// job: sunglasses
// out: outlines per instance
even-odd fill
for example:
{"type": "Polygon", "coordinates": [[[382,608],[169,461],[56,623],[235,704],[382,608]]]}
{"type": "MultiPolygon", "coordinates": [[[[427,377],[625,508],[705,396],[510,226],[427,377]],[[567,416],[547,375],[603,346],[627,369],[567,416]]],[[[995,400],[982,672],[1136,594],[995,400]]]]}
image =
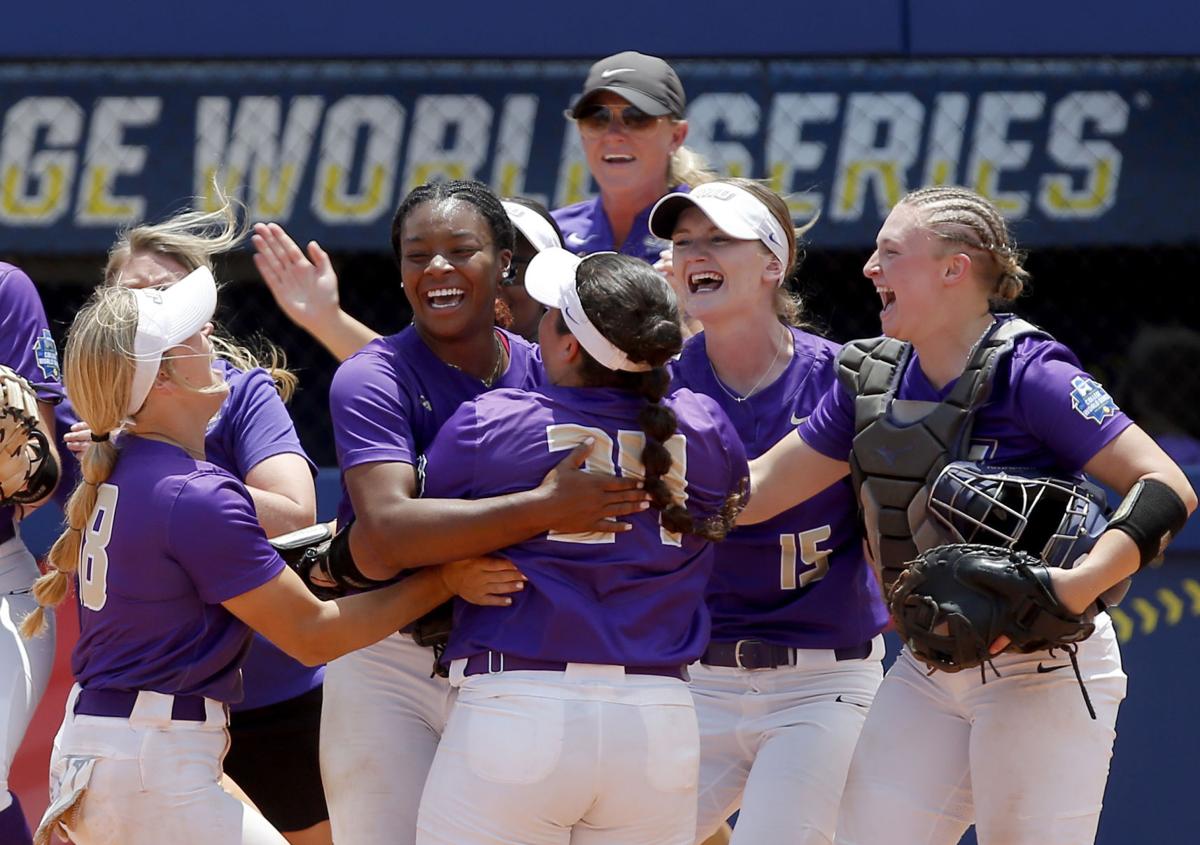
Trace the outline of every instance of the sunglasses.
{"type": "Polygon", "coordinates": [[[604,105],[596,105],[586,109],[575,119],[582,133],[590,137],[594,137],[604,134],[615,120],[626,132],[636,134],[645,133],[658,124],[663,116],[650,115],[633,105],[615,107],[604,105]]]}

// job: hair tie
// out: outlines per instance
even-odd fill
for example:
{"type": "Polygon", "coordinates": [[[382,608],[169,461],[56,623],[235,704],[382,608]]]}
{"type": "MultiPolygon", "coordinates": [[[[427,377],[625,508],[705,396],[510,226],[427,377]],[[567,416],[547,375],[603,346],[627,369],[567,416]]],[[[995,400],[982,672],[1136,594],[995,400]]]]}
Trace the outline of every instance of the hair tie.
{"type": "Polygon", "coordinates": [[[110,437],[110,432],[106,432],[100,436],[93,431],[90,435],[91,440],[95,443],[99,443],[109,441],[110,437]]]}

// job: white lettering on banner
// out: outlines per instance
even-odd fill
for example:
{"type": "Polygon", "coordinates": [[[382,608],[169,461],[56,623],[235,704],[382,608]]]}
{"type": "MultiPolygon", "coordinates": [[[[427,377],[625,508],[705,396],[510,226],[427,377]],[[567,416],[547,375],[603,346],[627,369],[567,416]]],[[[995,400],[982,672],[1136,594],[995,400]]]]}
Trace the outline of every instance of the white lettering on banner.
{"type": "Polygon", "coordinates": [[[761,130],[761,115],[759,105],[751,95],[743,93],[707,93],[697,97],[690,103],[687,114],[689,129],[686,143],[703,156],[713,169],[729,176],[751,178],[756,176],[753,157],[746,144],[725,140],[716,140],[720,137],[740,138],[753,140],[761,130]]]}
{"type": "Polygon", "coordinates": [[[539,97],[532,94],[514,94],[505,97],[497,134],[491,184],[499,196],[523,196],[546,204],[546,195],[533,195],[525,187],[539,97]]]}
{"type": "Polygon", "coordinates": [[[306,169],[325,98],[314,96],[292,97],[287,110],[286,121],[282,120],[283,97],[249,96],[237,99],[235,110],[229,97],[200,97],[197,102],[196,147],[193,171],[195,195],[203,197],[204,209],[213,210],[219,206],[214,191],[214,181],[220,173],[219,184],[226,195],[244,200],[251,218],[285,221],[290,218],[302,175],[306,169]]]}
{"type": "Polygon", "coordinates": [[[591,177],[583,150],[580,134],[574,122],[568,120],[565,125],[559,165],[555,186],[553,207],[556,208],[580,202],[593,196],[591,177]]]}
{"type": "Polygon", "coordinates": [[[925,108],[913,94],[901,92],[875,94],[857,93],[848,97],[830,213],[833,220],[857,220],[862,218],[867,191],[873,183],[875,206],[881,209],[891,209],[907,190],[907,175],[918,159],[925,108]]]}
{"type": "Polygon", "coordinates": [[[1023,140],[1014,140],[1009,137],[1012,122],[1033,121],[1042,116],[1045,105],[1045,95],[1035,92],[986,92],[979,96],[974,131],[974,141],[965,183],[982,195],[990,199],[1005,216],[1016,218],[1024,217],[1028,209],[1029,193],[1025,191],[1005,191],[1001,189],[1001,178],[1003,171],[1021,171],[1028,165],[1033,143],[1023,140]]]}
{"type": "Polygon", "coordinates": [[[416,103],[406,158],[405,192],[432,179],[477,179],[487,155],[494,109],[483,98],[475,95],[432,95],[419,97],[416,103]]]}
{"type": "Polygon", "coordinates": [[[922,185],[946,185],[954,183],[959,168],[968,114],[969,98],[965,93],[940,93],[936,98],[928,136],[925,173],[922,185]]]}
{"type": "Polygon", "coordinates": [[[84,112],[73,99],[65,97],[28,97],[17,102],[6,112],[0,144],[0,220],[14,225],[49,226],[61,218],[68,209],[78,160],[77,146],[82,138],[84,112]],[[43,148],[37,149],[39,137],[43,148]]]}
{"type": "Polygon", "coordinates": [[[403,107],[391,96],[354,96],[341,99],[328,109],[324,123],[311,207],[317,218],[329,224],[371,223],[391,211],[393,191],[396,179],[405,114],[403,107]],[[364,136],[360,163],[356,152],[359,148],[360,136],[364,136]]]}
{"type": "Polygon", "coordinates": [[[798,181],[807,187],[815,181],[815,173],[823,162],[826,146],[821,142],[802,140],[806,123],[831,123],[836,119],[839,107],[839,96],[832,93],[802,94],[786,93],[776,95],[772,102],[766,141],[766,172],[773,188],[788,198],[793,216],[810,217],[819,211],[824,201],[821,192],[799,189],[798,181]],[[805,179],[797,179],[799,173],[809,174],[805,179]]]}
{"type": "Polygon", "coordinates": [[[1100,132],[1111,137],[1123,134],[1128,126],[1129,106],[1116,92],[1072,92],[1056,104],[1050,124],[1049,155],[1057,163],[1067,168],[1085,172],[1082,186],[1076,189],[1070,176],[1063,174],[1043,175],[1038,196],[1038,206],[1049,217],[1057,219],[1068,218],[1095,218],[1112,208],[1115,203],[1122,161],[1122,154],[1112,143],[1102,140],[1083,140],[1087,125],[1093,125],[1100,132]]]}
{"type": "Polygon", "coordinates": [[[144,219],[147,202],[143,196],[119,196],[115,194],[116,180],[122,176],[138,176],[144,171],[147,158],[147,146],[124,144],[125,128],[154,126],[159,120],[163,104],[161,97],[105,97],[98,100],[93,110],[88,136],[84,167],[80,179],[76,211],[76,222],[82,225],[117,225],[144,219]]]}

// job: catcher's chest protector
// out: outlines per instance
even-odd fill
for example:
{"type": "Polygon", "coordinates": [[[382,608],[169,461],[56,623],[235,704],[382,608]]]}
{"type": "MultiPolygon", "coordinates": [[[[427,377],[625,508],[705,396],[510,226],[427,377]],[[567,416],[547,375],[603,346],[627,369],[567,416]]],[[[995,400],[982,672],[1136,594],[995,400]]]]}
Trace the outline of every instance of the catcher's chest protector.
{"type": "Polygon", "coordinates": [[[886,337],[854,341],[846,345],[837,358],[838,379],[855,397],[855,433],[850,460],[852,477],[862,511],[870,555],[886,587],[890,585],[906,564],[924,550],[944,542],[926,511],[930,486],[947,462],[966,458],[974,413],[988,399],[996,367],[1011,351],[1016,339],[1032,335],[1050,339],[1049,335],[1024,320],[1016,318],[996,323],[979,343],[950,394],[941,403],[896,399],[896,391],[913,354],[911,344],[886,337]]]}

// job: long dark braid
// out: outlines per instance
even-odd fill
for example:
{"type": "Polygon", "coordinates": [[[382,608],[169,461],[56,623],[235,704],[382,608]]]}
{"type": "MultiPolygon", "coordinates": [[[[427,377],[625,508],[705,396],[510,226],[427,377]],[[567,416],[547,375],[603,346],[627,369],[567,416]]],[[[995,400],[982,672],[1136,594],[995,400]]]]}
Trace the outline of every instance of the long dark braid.
{"type": "MultiPolygon", "coordinates": [[[[582,306],[596,329],[635,362],[650,364],[654,369],[639,373],[609,370],[581,348],[581,377],[587,385],[619,388],[639,395],[647,401],[637,418],[646,439],[641,458],[645,471],[644,487],[654,508],[660,511],[663,526],[671,532],[696,535],[715,542],[725,538],[742,506],[743,490],[731,491],[719,513],[698,519],[673,497],[665,480],[674,462],[665,444],[676,432],[678,420],[672,409],[660,403],[669,390],[670,376],[665,365],[682,347],[682,333],[676,300],[668,285],[645,262],[623,255],[596,255],[580,265],[577,288],[582,306]]],[[[565,334],[568,329],[560,313],[556,330],[565,334]]]]}
{"type": "Polygon", "coordinates": [[[400,241],[403,224],[409,213],[418,206],[427,202],[440,202],[452,199],[461,200],[472,204],[487,221],[494,240],[494,249],[498,252],[506,249],[512,251],[515,241],[515,230],[499,199],[484,183],[472,180],[447,180],[427,183],[416,187],[402,200],[393,217],[390,238],[395,259],[399,262],[401,257],[400,241]]]}

